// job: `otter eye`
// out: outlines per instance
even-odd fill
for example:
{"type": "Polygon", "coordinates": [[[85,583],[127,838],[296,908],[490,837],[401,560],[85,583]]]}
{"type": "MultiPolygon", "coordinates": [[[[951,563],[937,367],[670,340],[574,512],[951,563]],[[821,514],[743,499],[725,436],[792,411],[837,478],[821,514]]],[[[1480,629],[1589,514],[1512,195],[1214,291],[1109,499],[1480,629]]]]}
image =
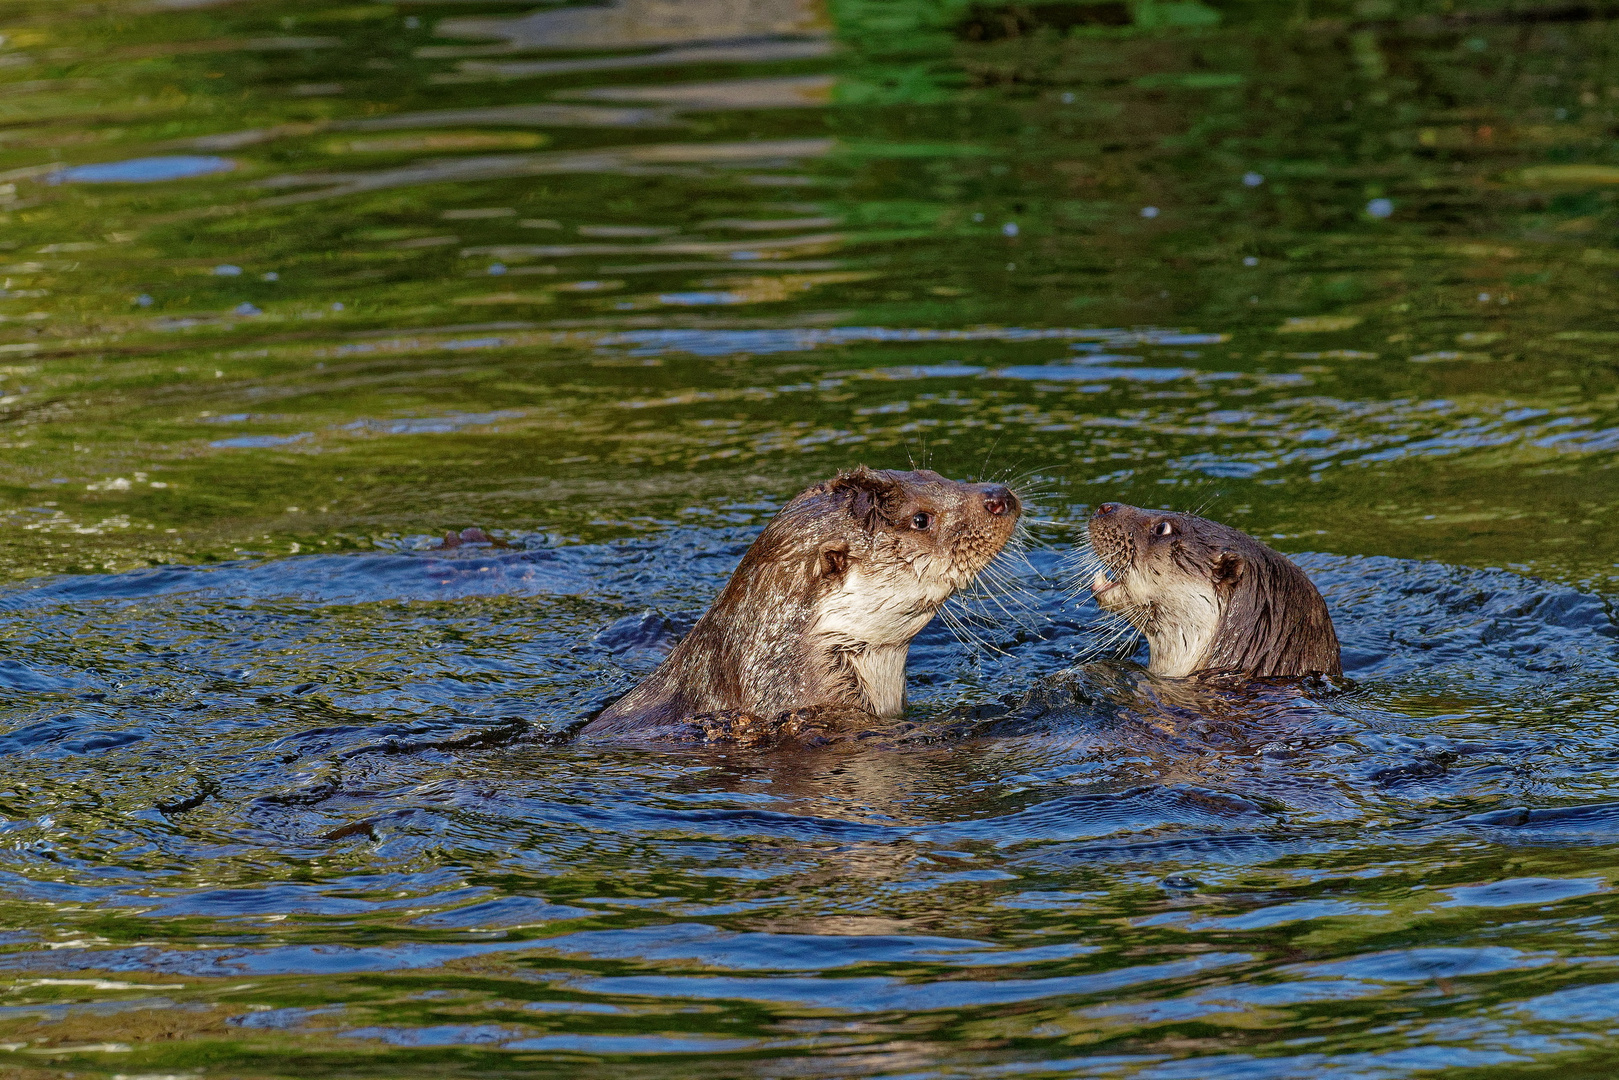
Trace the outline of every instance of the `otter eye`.
{"type": "Polygon", "coordinates": [[[1172,524],[1168,521],[1161,521],[1154,526],[1152,531],[1155,536],[1168,536],[1173,534],[1175,530],[1172,524]]]}
{"type": "Polygon", "coordinates": [[[915,530],[922,531],[927,530],[933,522],[934,518],[932,514],[925,512],[919,512],[913,516],[911,524],[915,530]]]}

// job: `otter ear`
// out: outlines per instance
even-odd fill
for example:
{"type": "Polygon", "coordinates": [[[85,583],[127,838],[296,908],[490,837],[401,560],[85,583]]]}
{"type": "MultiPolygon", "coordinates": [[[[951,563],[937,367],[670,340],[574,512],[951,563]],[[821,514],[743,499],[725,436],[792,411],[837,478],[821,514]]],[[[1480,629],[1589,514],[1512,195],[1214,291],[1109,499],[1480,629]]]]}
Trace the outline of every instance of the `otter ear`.
{"type": "Polygon", "coordinates": [[[1246,571],[1246,560],[1235,552],[1226,550],[1216,553],[1212,568],[1212,576],[1216,587],[1227,593],[1235,589],[1246,571]]]}
{"type": "Polygon", "coordinates": [[[829,542],[821,546],[815,565],[815,577],[822,579],[841,577],[850,563],[849,547],[846,543],[836,542],[829,542]]]}
{"type": "Polygon", "coordinates": [[[876,531],[880,518],[886,518],[888,506],[899,497],[901,484],[894,481],[861,465],[855,469],[840,474],[832,483],[833,490],[850,494],[850,514],[869,531],[876,531]]]}

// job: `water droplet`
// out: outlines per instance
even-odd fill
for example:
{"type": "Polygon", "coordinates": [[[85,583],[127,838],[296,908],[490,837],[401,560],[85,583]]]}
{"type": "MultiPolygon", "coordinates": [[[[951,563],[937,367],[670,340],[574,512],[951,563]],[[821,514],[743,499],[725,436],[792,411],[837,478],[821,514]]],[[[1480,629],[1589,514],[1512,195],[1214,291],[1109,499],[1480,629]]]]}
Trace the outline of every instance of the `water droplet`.
{"type": "Polygon", "coordinates": [[[1016,237],[1019,233],[1019,226],[1014,222],[1008,222],[1003,225],[1001,230],[1003,234],[1008,237],[1016,237]]]}
{"type": "Polygon", "coordinates": [[[1071,92],[1064,92],[1061,96],[1061,100],[1063,104],[1072,104],[1075,100],[1075,95],[1071,92]]]}
{"type": "Polygon", "coordinates": [[[1385,198],[1376,198],[1366,204],[1365,211],[1369,216],[1379,219],[1385,219],[1392,215],[1394,208],[1392,200],[1385,198]]]}
{"type": "Polygon", "coordinates": [[[1492,299],[1491,294],[1485,292],[1478,294],[1477,300],[1482,303],[1487,303],[1492,299]]]}
{"type": "Polygon", "coordinates": [[[1253,171],[1249,171],[1244,174],[1242,181],[1245,186],[1254,187],[1262,185],[1266,178],[1260,173],[1253,171]]]}
{"type": "Polygon", "coordinates": [[[1244,266],[1252,267],[1257,266],[1259,262],[1258,258],[1253,256],[1245,256],[1242,261],[1244,266]]]}
{"type": "Polygon", "coordinates": [[[134,303],[144,308],[152,306],[155,300],[149,295],[145,294],[141,294],[135,298],[134,303]]]}
{"type": "Polygon", "coordinates": [[[243,302],[233,309],[235,314],[246,316],[254,316],[262,314],[262,310],[256,306],[249,302],[243,302]]]}
{"type": "Polygon", "coordinates": [[[1140,211],[1140,216],[1147,219],[1152,219],[1159,216],[1160,210],[1155,206],[1145,206],[1140,211]]]}
{"type": "Polygon", "coordinates": [[[331,310],[336,311],[341,311],[345,310],[345,305],[341,302],[334,302],[331,306],[331,310]]]}
{"type": "Polygon", "coordinates": [[[262,280],[269,282],[274,282],[279,280],[279,272],[270,271],[272,272],[267,272],[262,275],[262,280]]]}
{"type": "Polygon", "coordinates": [[[215,276],[239,276],[244,272],[241,267],[229,264],[223,264],[215,267],[212,272],[215,276]]]}
{"type": "Polygon", "coordinates": [[[506,265],[499,263],[494,263],[488,267],[487,271],[488,275],[497,276],[507,273],[507,269],[506,265]]]}

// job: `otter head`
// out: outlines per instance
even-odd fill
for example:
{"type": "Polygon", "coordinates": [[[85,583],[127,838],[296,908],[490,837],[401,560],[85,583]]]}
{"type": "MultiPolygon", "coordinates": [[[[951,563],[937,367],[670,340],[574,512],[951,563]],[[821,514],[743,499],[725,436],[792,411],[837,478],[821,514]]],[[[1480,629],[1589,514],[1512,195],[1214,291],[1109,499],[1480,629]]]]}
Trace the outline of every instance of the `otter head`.
{"type": "Polygon", "coordinates": [[[1257,677],[1290,677],[1316,673],[1341,674],[1340,648],[1325,603],[1307,576],[1283,555],[1236,529],[1191,514],[1146,510],[1113,502],[1099,505],[1088,525],[1091,547],[1102,566],[1088,584],[1100,608],[1123,616],[1147,637],[1151,652],[1149,672],[1181,678],[1201,672],[1234,672],[1257,677]]]}
{"type": "MultiPolygon", "coordinates": [[[[846,527],[819,545],[817,572],[838,602],[825,606],[846,612],[838,617],[865,627],[858,636],[873,643],[893,643],[898,629],[890,625],[896,612],[935,611],[956,590],[968,584],[995,558],[1010,537],[1022,510],[1017,496],[1005,485],[958,483],[931,471],[871,470],[863,466],[841,474],[824,487],[825,496],[845,504],[846,527]]],[[[805,495],[819,495],[823,489],[813,489],[805,495]]],[[[907,642],[915,631],[902,634],[907,642]]]]}
{"type": "Polygon", "coordinates": [[[862,466],[804,493],[798,499],[840,505],[837,527],[816,546],[814,573],[821,587],[810,637],[822,647],[842,657],[857,680],[864,705],[879,716],[899,715],[904,709],[904,669],[909,643],[957,589],[967,585],[997,556],[1011,536],[1022,510],[1018,497],[1003,484],[957,482],[930,471],[871,470],[862,466]]]}

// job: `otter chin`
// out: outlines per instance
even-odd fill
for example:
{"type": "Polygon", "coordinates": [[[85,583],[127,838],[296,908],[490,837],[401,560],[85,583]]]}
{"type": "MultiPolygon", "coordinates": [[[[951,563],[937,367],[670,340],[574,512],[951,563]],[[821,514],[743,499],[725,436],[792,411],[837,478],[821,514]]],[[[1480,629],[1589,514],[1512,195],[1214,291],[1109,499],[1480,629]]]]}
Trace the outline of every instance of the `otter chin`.
{"type": "Polygon", "coordinates": [[[1314,674],[1342,675],[1340,647],[1325,601],[1304,572],[1282,554],[1241,531],[1192,514],[1148,510],[1117,503],[1103,503],[1087,523],[1091,549],[1100,566],[1087,583],[1099,607],[1122,616],[1145,635],[1150,645],[1150,673],[1170,677],[1227,673],[1255,677],[1296,677],[1314,674]]]}
{"type": "Polygon", "coordinates": [[[801,492],[765,527],[708,611],[652,674],[590,722],[581,732],[583,737],[702,737],[714,727],[692,721],[739,716],[754,724],[815,708],[894,718],[905,711],[905,665],[910,643],[954,592],[972,582],[1009,541],[1022,510],[1016,493],[1001,484],[956,482],[931,471],[872,470],[862,466],[801,492]]]}

